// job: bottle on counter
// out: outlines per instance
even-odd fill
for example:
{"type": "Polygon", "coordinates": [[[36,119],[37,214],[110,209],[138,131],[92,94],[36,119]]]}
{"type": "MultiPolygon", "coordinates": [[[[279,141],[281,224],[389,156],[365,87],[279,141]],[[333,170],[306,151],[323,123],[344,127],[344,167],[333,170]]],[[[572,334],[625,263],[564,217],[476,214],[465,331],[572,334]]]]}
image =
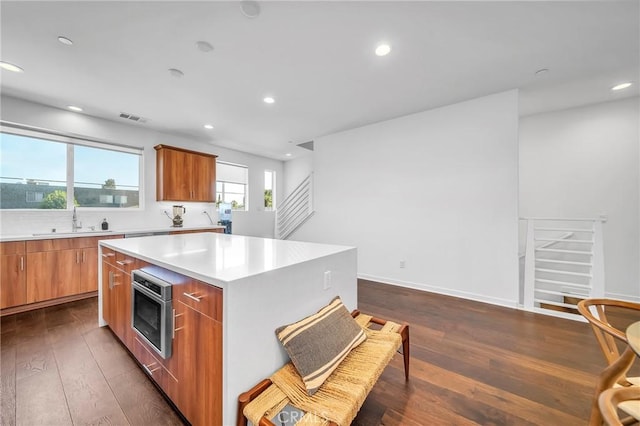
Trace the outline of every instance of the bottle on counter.
{"type": "Polygon", "coordinates": [[[109,225],[106,218],[104,218],[101,224],[102,231],[103,230],[108,230],[109,226],[109,225]]]}

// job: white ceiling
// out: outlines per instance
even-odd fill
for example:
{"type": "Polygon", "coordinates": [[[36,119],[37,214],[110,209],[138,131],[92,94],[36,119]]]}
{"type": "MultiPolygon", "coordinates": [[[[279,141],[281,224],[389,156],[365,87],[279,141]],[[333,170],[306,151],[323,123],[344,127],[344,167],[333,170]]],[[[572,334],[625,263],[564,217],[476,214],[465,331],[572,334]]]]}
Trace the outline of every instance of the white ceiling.
{"type": "Polygon", "coordinates": [[[295,146],[323,135],[514,88],[521,89],[521,115],[638,95],[640,62],[639,1],[617,1],[375,2],[355,1],[311,2],[260,2],[261,14],[252,20],[241,13],[240,2],[190,2],[144,1],[140,2],[82,1],[15,2],[1,1],[1,59],[21,66],[25,73],[2,72],[1,90],[4,94],[62,108],[72,104],[84,107],[83,113],[122,122],[121,111],[149,118],[147,123],[135,125],[188,136],[219,145],[284,160],[287,152],[297,155],[302,149],[295,146]],[[379,41],[391,43],[393,50],[387,57],[378,57],[372,52],[379,41]],[[621,81],[632,81],[636,84],[623,92],[611,92],[609,88],[621,81]],[[214,51],[203,54],[194,44],[201,39],[213,44],[214,51]],[[75,41],[71,47],[57,42],[59,34],[75,41]],[[169,67],[184,71],[182,79],[169,76],[169,67]],[[276,104],[268,105],[261,101],[265,95],[275,96],[276,104]],[[533,75],[540,68],[550,69],[542,76],[533,75]],[[203,129],[205,122],[216,125],[214,130],[203,129]]]}

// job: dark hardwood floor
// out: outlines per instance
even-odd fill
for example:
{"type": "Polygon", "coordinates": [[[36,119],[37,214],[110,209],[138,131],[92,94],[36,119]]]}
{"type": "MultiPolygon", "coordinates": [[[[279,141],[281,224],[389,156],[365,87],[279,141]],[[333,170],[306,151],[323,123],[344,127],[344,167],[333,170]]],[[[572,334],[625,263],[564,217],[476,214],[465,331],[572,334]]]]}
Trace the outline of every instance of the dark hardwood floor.
{"type": "Polygon", "coordinates": [[[5,425],[183,425],[181,420],[108,329],[97,327],[97,297],[2,318],[0,350],[1,370],[1,387],[0,424],[5,425]]]}
{"type": "MultiPolygon", "coordinates": [[[[584,425],[587,421],[595,381],[605,362],[588,325],[465,300],[365,281],[359,281],[359,307],[362,311],[382,317],[411,323],[411,378],[405,384],[401,356],[396,356],[370,394],[354,423],[360,425],[584,425]]],[[[1,318],[1,388],[0,425],[78,425],[82,424],[141,425],[182,425],[181,420],[107,328],[97,327],[97,302],[95,298],[1,318]]],[[[622,324],[633,319],[623,315],[618,318],[622,324]]]]}

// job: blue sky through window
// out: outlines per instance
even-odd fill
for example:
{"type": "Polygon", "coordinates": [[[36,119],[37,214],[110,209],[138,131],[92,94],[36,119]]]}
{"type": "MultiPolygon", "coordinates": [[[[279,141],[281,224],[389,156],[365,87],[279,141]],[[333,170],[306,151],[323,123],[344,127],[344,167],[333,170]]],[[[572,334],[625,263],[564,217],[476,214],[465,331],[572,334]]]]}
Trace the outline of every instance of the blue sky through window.
{"type": "MultiPolygon", "coordinates": [[[[66,143],[57,142],[3,133],[0,136],[0,182],[25,183],[30,179],[64,185],[66,181],[66,143]]],[[[74,178],[76,187],[101,187],[107,179],[114,179],[118,188],[129,189],[137,189],[139,184],[139,155],[104,149],[75,145],[74,150],[74,178]]]]}

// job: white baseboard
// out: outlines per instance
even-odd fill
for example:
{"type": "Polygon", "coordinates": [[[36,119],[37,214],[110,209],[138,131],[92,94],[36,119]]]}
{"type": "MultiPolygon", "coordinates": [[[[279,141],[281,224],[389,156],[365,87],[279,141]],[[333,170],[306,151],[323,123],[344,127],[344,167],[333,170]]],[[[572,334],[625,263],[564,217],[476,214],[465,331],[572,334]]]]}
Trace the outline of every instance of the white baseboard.
{"type": "Polygon", "coordinates": [[[425,291],[475,301],[516,309],[518,309],[518,301],[516,300],[501,299],[475,293],[449,289],[444,287],[433,286],[421,283],[417,283],[382,277],[372,276],[372,275],[357,273],[358,278],[366,280],[378,282],[391,285],[425,291]]]}

